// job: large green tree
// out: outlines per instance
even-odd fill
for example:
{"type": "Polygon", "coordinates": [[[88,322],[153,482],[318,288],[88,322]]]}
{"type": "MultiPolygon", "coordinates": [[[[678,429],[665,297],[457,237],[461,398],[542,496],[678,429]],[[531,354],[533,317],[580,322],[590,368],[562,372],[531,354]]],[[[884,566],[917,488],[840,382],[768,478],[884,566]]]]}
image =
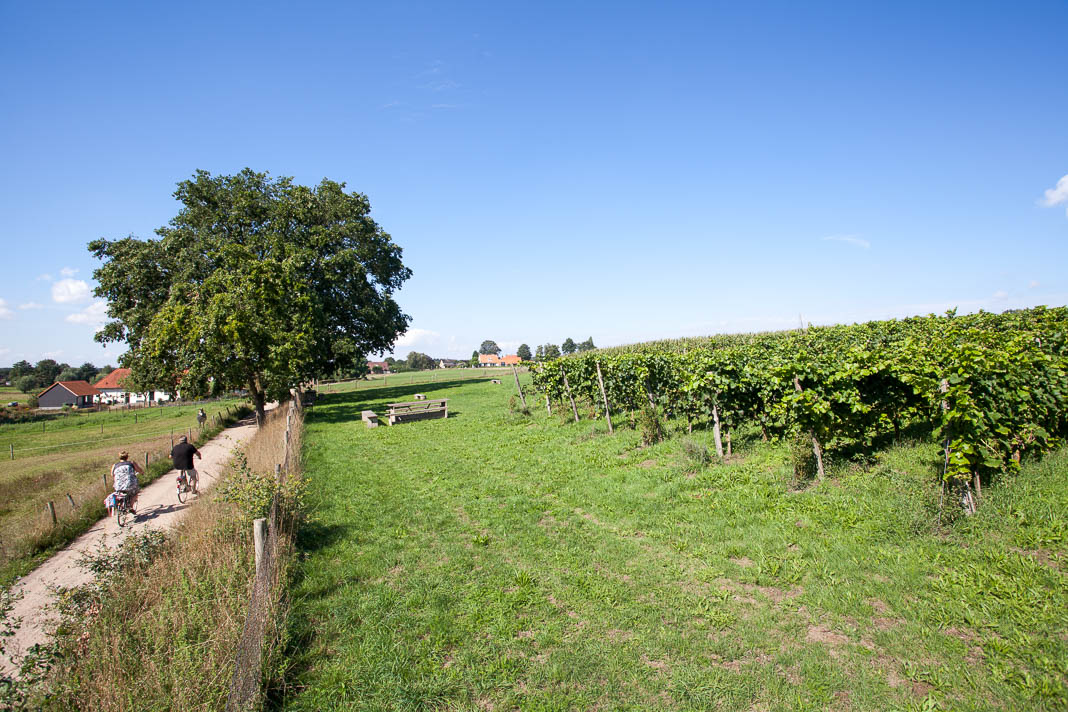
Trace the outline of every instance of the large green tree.
{"type": "Polygon", "coordinates": [[[489,340],[484,340],[480,346],[478,353],[486,355],[494,354],[495,355],[500,355],[501,350],[495,341],[489,340]]]}
{"type": "Polygon", "coordinates": [[[288,389],[307,380],[351,367],[368,354],[390,349],[409,322],[392,295],[411,274],[401,261],[402,251],[371,217],[366,195],[346,192],[344,184],[325,179],[313,188],[246,169],[233,176],[214,176],[203,170],[179,184],[174,196],[182,205],[176,217],[156,231],[158,239],[94,240],[88,248],[104,265],[93,273],[99,284],[94,293],[107,299],[110,320],[95,337],[102,342],[125,342],[129,349],[120,360],[132,370],[129,388],[201,393],[213,388],[247,388],[262,424],[267,401],[286,397],[288,389]]]}
{"type": "Polygon", "coordinates": [[[569,355],[575,353],[577,349],[576,343],[569,337],[563,341],[561,348],[564,355],[569,355]]]}
{"type": "Polygon", "coordinates": [[[529,345],[524,343],[519,346],[517,350],[517,356],[524,361],[532,361],[532,354],[529,345]]]}

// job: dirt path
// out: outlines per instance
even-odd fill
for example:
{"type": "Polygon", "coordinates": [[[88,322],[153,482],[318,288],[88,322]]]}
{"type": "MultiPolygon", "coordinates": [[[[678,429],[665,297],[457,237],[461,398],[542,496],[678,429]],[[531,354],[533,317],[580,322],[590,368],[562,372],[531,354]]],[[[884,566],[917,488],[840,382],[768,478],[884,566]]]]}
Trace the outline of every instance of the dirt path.
{"type": "MultiPolygon", "coordinates": [[[[71,587],[87,583],[92,575],[77,563],[83,553],[106,547],[113,548],[132,533],[155,529],[165,530],[174,527],[190,503],[180,504],[176,498],[175,485],[177,471],[172,470],[141,490],[138,503],[138,516],[135,523],[120,529],[113,517],[100,520],[68,546],[58,552],[12,586],[12,593],[20,597],[15,602],[9,618],[16,623],[14,635],[5,642],[5,652],[0,658],[0,668],[7,674],[17,675],[17,667],[11,660],[19,660],[24,652],[35,644],[46,642],[51,624],[55,622],[55,613],[51,607],[53,587],[71,587]]],[[[200,448],[202,459],[193,461],[198,472],[201,496],[214,485],[235,448],[247,442],[257,430],[253,416],[226,430],[200,448]]]]}

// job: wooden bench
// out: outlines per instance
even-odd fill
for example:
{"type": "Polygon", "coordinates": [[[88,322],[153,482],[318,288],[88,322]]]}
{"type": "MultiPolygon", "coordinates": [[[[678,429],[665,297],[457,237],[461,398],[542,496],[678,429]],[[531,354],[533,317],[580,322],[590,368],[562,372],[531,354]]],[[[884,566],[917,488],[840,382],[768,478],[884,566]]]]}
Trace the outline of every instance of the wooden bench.
{"type": "Polygon", "coordinates": [[[378,426],[378,418],[377,414],[369,410],[364,410],[361,414],[363,422],[367,425],[368,428],[374,428],[378,426]]]}
{"type": "Polygon", "coordinates": [[[437,418],[447,418],[447,399],[436,399],[411,402],[388,404],[388,421],[390,425],[412,421],[437,418]]]}

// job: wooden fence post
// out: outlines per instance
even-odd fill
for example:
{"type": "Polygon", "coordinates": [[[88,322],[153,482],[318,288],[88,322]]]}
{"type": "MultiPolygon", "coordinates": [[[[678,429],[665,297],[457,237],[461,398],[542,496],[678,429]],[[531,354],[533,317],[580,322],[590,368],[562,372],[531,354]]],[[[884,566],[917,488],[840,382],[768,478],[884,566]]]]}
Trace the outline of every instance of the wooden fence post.
{"type": "Polygon", "coordinates": [[[566,372],[561,365],[561,372],[562,374],[566,392],[571,403],[575,422],[579,422],[579,418],[577,412],[577,408],[573,397],[570,390],[566,372]]]}
{"type": "Polygon", "coordinates": [[[266,518],[259,518],[254,520],[253,525],[254,546],[255,558],[255,571],[257,577],[261,576],[263,570],[264,560],[264,549],[267,532],[267,522],[266,518]]]}
{"type": "Polygon", "coordinates": [[[9,444],[10,450],[10,459],[13,460],[15,459],[14,455],[14,451],[13,444],[9,444]]]}
{"type": "Polygon", "coordinates": [[[54,502],[48,501],[46,504],[46,508],[50,515],[52,522],[54,528],[57,524],[57,515],[56,515],[54,502]]]}
{"type": "Polygon", "coordinates": [[[604,405],[606,418],[610,434],[614,433],[606,393],[604,386],[601,368],[599,362],[595,362],[598,378],[600,388],[604,405]]]}
{"type": "Polygon", "coordinates": [[[515,366],[512,367],[514,378],[515,376],[515,382],[524,408],[527,408],[526,400],[519,382],[517,370],[515,366]]]}
{"type": "Polygon", "coordinates": [[[146,472],[147,472],[149,465],[149,453],[145,451],[145,468],[146,472]]]}
{"type": "Polygon", "coordinates": [[[68,492],[66,495],[66,499],[67,499],[72,509],[76,509],[77,506],[71,495],[68,492]]]}

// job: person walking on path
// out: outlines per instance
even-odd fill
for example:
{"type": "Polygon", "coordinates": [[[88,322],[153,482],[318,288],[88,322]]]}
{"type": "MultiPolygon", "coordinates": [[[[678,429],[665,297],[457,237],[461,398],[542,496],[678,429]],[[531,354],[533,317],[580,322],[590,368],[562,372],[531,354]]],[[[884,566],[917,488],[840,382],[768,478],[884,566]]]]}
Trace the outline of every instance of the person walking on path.
{"type": "Polygon", "coordinates": [[[126,493],[131,513],[136,514],[136,506],[139,489],[138,474],[144,474],[144,470],[136,462],[130,461],[128,451],[119,452],[119,461],[112,466],[111,471],[114,483],[114,491],[126,493]]]}
{"type": "Polygon", "coordinates": [[[186,477],[193,493],[197,495],[198,474],[193,465],[193,456],[202,460],[202,456],[197,448],[188,442],[186,436],[181,436],[177,444],[172,448],[171,455],[173,467],[180,471],[179,480],[186,477]]]}

